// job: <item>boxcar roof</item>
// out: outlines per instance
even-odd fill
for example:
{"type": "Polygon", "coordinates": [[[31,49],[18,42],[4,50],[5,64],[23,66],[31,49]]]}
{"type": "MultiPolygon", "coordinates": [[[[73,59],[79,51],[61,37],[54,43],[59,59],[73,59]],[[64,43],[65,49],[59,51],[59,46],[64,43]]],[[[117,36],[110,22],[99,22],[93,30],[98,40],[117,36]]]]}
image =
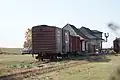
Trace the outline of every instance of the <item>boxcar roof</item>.
{"type": "Polygon", "coordinates": [[[62,29],[60,28],[55,26],[43,25],[36,25],[38,26],[34,26],[31,28],[42,27],[46,27],[57,28],[62,29]]]}

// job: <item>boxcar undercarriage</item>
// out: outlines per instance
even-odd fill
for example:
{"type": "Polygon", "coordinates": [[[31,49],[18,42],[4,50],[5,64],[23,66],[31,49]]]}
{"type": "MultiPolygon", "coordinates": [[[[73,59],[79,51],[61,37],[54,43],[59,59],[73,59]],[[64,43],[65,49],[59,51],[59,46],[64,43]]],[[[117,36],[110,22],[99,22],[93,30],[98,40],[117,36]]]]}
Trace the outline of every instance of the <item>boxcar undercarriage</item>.
{"type": "MultiPolygon", "coordinates": [[[[65,59],[69,58],[70,53],[60,54],[62,53],[56,53],[58,54],[54,53],[46,53],[40,52],[42,53],[37,53],[37,56],[34,57],[40,61],[43,61],[45,59],[49,59],[50,61],[54,61],[58,59],[65,59]]],[[[33,53],[33,55],[34,55],[34,54],[33,53]]]]}

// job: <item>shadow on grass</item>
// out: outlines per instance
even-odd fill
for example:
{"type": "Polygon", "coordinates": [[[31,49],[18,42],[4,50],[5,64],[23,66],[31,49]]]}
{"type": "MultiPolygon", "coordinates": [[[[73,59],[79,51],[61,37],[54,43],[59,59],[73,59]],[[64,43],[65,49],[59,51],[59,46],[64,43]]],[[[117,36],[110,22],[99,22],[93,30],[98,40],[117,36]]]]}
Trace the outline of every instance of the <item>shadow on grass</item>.
{"type": "Polygon", "coordinates": [[[112,59],[109,58],[105,55],[82,55],[78,56],[73,56],[68,59],[71,60],[85,60],[91,62],[108,62],[112,59]]]}
{"type": "MultiPolygon", "coordinates": [[[[109,58],[105,55],[90,55],[92,56],[86,55],[71,55],[73,56],[69,56],[69,58],[60,59],[51,61],[52,62],[64,61],[65,62],[71,60],[81,61],[84,60],[90,62],[108,62],[112,59],[109,58]]],[[[115,56],[115,55],[114,54],[114,56],[115,56]]]]}

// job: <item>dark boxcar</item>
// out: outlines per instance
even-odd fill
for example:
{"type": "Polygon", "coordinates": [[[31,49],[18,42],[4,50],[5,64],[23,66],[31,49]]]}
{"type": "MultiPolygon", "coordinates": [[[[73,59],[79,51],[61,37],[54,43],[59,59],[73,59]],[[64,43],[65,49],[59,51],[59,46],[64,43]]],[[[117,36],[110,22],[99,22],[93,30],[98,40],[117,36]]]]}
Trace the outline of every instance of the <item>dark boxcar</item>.
{"type": "Polygon", "coordinates": [[[120,38],[116,38],[113,42],[113,47],[114,51],[118,53],[119,51],[120,53],[120,38]]]}
{"type": "Polygon", "coordinates": [[[62,29],[52,26],[42,25],[38,25],[40,26],[34,26],[32,29],[32,47],[33,53],[37,53],[41,54],[44,53],[48,55],[57,54],[62,52],[62,29]]]}
{"type": "Polygon", "coordinates": [[[63,53],[67,54],[66,53],[70,52],[70,51],[69,47],[70,43],[69,37],[70,33],[68,30],[62,29],[62,47],[63,51],[62,49],[63,53]]]}
{"type": "Polygon", "coordinates": [[[70,36],[70,44],[71,52],[74,52],[81,51],[80,45],[81,45],[80,41],[80,37],[76,36],[70,36]]]}

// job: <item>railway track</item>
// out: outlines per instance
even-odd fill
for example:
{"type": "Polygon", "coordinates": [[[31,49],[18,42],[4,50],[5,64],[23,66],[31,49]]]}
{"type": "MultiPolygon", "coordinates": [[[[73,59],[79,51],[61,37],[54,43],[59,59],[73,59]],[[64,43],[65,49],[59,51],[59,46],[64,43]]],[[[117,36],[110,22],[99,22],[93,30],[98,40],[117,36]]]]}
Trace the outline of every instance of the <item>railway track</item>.
{"type": "Polygon", "coordinates": [[[62,64],[62,65],[55,66],[41,67],[43,68],[34,69],[30,69],[25,71],[21,71],[16,73],[13,73],[8,75],[0,76],[0,80],[23,80],[21,79],[25,78],[36,75],[40,74],[38,75],[42,74],[55,71],[67,68],[79,65],[88,63],[85,61],[74,61],[74,62],[62,64]]]}

